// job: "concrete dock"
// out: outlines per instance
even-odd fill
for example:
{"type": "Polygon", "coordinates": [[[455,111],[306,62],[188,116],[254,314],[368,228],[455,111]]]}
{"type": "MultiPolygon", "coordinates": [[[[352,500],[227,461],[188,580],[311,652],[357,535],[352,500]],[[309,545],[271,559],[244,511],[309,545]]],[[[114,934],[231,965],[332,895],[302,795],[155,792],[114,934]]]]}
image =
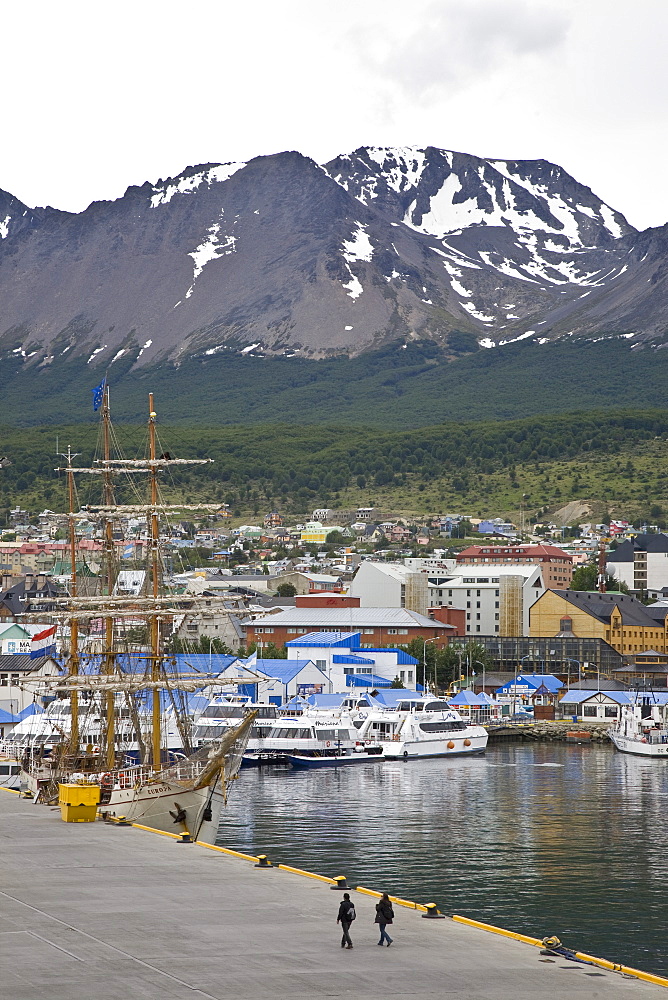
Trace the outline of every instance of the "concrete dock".
{"type": "Polygon", "coordinates": [[[359,916],[351,929],[355,954],[341,948],[336,916],[341,893],[320,882],[279,870],[255,868],[252,863],[196,845],[182,845],[167,837],[130,827],[61,823],[59,812],[0,790],[0,997],[15,1000],[140,1000],[210,998],[214,1000],[295,1000],[299,998],[345,997],[354,1000],[419,1000],[446,996],[466,1000],[519,1000],[548,995],[554,1000],[668,997],[664,987],[559,958],[546,962],[537,948],[447,920],[428,920],[415,911],[396,906],[392,948],[378,948],[374,898],[351,892],[359,916]]]}

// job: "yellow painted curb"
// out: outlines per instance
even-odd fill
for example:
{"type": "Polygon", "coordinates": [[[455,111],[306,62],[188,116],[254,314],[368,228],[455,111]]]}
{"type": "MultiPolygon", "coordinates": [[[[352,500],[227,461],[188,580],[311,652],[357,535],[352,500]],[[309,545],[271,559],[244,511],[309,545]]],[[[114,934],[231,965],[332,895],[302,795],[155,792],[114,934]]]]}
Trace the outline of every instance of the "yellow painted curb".
{"type": "Polygon", "coordinates": [[[480,929],[513,939],[538,947],[544,947],[542,940],[538,939],[514,932],[459,915],[455,914],[452,917],[453,921],[480,929]]]}
{"type": "MultiPolygon", "coordinates": [[[[668,978],[659,976],[639,970],[580,952],[573,952],[576,959],[586,962],[613,972],[621,973],[668,989],[668,978]]],[[[544,947],[543,941],[532,937],[514,932],[455,914],[451,917],[454,921],[538,947],[544,947]]]]}
{"type": "MultiPolygon", "coordinates": [[[[390,895],[389,898],[392,903],[411,909],[427,912],[426,906],[394,896],[390,895]]],[[[357,886],[355,891],[377,898],[381,898],[382,893],[377,891],[366,888],[362,886],[357,886]]]]}
{"type": "Polygon", "coordinates": [[[276,867],[282,870],[317,880],[319,880],[331,885],[336,885],[336,881],[334,879],[282,864],[278,864],[276,867]]]}
{"type": "Polygon", "coordinates": [[[8,792],[13,794],[20,795],[20,791],[19,790],[10,788],[0,785],[0,790],[8,792]]]}
{"type": "Polygon", "coordinates": [[[175,834],[165,831],[163,831],[136,823],[131,823],[132,827],[149,832],[155,833],[173,839],[179,840],[182,836],[179,834],[175,834]]]}
{"type": "Polygon", "coordinates": [[[229,849],[224,848],[201,841],[195,841],[196,845],[235,857],[236,857],[256,863],[259,861],[258,857],[248,855],[229,849]]]}

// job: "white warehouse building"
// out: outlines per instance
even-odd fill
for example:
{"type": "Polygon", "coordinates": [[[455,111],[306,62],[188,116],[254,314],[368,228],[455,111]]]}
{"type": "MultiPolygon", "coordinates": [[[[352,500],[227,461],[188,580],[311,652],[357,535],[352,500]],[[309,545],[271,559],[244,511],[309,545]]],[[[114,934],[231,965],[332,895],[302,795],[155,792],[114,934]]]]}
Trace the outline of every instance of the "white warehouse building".
{"type": "Polygon", "coordinates": [[[460,573],[436,585],[430,580],[428,594],[430,607],[451,607],[466,611],[466,635],[486,635],[525,636],[529,634],[529,608],[545,591],[543,583],[540,564],[489,564],[484,566],[462,566],[460,573]]]}

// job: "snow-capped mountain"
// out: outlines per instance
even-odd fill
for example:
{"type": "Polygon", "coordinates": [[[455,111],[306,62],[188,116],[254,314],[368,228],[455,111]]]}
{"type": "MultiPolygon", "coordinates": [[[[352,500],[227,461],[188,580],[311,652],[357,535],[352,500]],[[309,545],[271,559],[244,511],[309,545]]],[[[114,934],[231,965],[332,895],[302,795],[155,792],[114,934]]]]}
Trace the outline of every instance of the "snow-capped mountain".
{"type": "Polygon", "coordinates": [[[322,166],[294,151],[253,159],[249,163],[209,164],[188,168],[177,177],[131,188],[117,201],[94,203],[81,214],[29,208],[0,191],[0,357],[43,368],[77,356],[92,367],[143,366],[229,352],[310,357],[359,353],[389,342],[429,338],[448,349],[464,332],[472,350],[529,338],[542,341],[569,334],[589,336],[631,335],[634,343],[662,340],[665,329],[665,268],[668,228],[639,234],[626,220],[558,166],[542,161],[501,161],[437,149],[364,147],[322,166]]]}

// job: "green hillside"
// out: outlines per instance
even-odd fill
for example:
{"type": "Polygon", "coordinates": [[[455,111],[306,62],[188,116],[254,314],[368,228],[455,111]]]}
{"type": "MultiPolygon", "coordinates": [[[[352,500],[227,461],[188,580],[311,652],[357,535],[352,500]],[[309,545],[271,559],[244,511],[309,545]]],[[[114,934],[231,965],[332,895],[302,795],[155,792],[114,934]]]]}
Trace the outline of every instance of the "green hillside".
{"type": "MultiPolygon", "coordinates": [[[[342,357],[319,361],[290,358],[258,358],[230,352],[132,373],[130,355],[111,366],[109,376],[115,421],[140,422],[145,418],[147,393],[153,390],[161,419],[166,423],[212,426],[282,423],[393,428],[428,427],[452,420],[504,420],[548,413],[668,406],[668,350],[630,348],[625,339],[613,338],[593,342],[567,339],[543,345],[524,342],[490,350],[478,349],[474,336],[461,333],[455,342],[460,355],[453,359],[431,342],[423,341],[403,346],[396,344],[350,359],[342,357]]],[[[0,367],[0,424],[19,426],[93,422],[90,390],[99,382],[105,371],[66,357],[37,368],[29,360],[5,359],[0,367]]]]}
{"type": "MultiPolygon", "coordinates": [[[[276,504],[283,512],[307,513],[315,506],[349,507],[372,504],[386,510],[418,516],[436,512],[462,512],[477,516],[508,513],[516,516],[523,501],[528,515],[584,500],[598,518],[607,512],[659,520],[668,504],[668,466],[665,461],[668,436],[668,410],[624,410],[542,416],[502,422],[455,422],[404,431],[334,426],[261,425],[252,427],[221,427],[159,426],[160,448],[177,457],[212,457],[214,464],[171,473],[164,486],[167,495],[227,502],[239,516],[257,516],[276,504]]],[[[61,511],[65,504],[65,479],[53,470],[60,462],[54,454],[69,445],[82,456],[76,463],[89,464],[96,456],[98,429],[89,423],[66,427],[2,428],[0,450],[13,463],[0,471],[0,505],[5,511],[17,502],[34,513],[45,507],[61,511]]],[[[115,431],[128,459],[144,454],[146,427],[118,425],[115,431]]],[[[97,503],[99,477],[80,477],[80,503],[97,503]]],[[[118,500],[134,499],[132,484],[119,483],[118,500]]]]}

